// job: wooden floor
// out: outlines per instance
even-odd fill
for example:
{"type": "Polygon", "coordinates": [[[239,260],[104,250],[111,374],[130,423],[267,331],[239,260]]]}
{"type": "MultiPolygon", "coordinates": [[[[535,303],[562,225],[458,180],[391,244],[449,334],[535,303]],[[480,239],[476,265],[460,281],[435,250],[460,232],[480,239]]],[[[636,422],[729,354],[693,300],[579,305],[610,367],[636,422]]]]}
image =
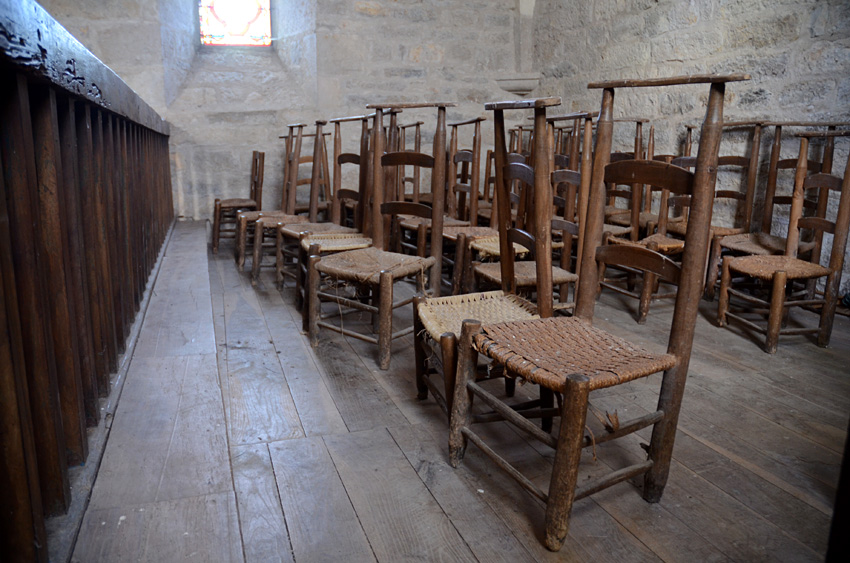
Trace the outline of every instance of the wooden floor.
{"type": "MultiPolygon", "coordinates": [[[[74,561],[475,561],[594,561],[823,560],[850,407],[850,322],[838,317],[831,348],[819,349],[804,336],[781,340],[778,354],[770,357],[740,331],[716,328],[710,318],[717,304],[703,303],[669,482],[661,504],[643,502],[637,483],[623,483],[576,504],[568,539],[560,554],[549,553],[540,542],[544,507],[470,447],[462,466],[453,470],[447,463],[447,423],[435,403],[414,398],[412,337],[395,341],[391,370],[379,371],[373,346],[323,331],[319,348],[313,352],[302,333],[291,290],[275,291],[267,274],[260,288],[251,288],[247,274],[237,272],[227,243],[218,256],[208,255],[205,225],[179,222],[169,244],[130,368],[73,557],[74,561]]],[[[596,325],[662,349],[672,304],[654,303],[647,325],[639,327],[632,318],[636,304],[605,293],[596,309],[596,325]]],[[[537,484],[546,487],[553,452],[500,423],[482,431],[537,484]]],[[[621,419],[655,408],[658,376],[593,396],[600,413],[617,411],[621,419]]],[[[580,481],[640,456],[644,432],[621,445],[605,444],[586,452],[580,481]]],[[[410,323],[410,308],[398,313],[399,323],[410,323]]]]}

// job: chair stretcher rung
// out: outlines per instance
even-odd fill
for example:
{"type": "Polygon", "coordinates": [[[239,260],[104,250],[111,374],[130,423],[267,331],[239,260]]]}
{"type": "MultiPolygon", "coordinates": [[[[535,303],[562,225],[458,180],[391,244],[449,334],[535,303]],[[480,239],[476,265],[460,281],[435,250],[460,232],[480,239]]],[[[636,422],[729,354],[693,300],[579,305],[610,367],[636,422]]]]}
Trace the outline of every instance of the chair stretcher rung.
{"type": "Polygon", "coordinates": [[[642,463],[637,464],[615,471],[576,489],[574,501],[576,501],[609,487],[615,484],[629,479],[637,475],[645,473],[651,469],[654,464],[650,459],[642,463]]]}
{"type": "Polygon", "coordinates": [[[557,446],[557,440],[552,436],[542,430],[490,393],[474,382],[468,382],[467,387],[471,391],[499,414],[507,421],[510,422],[534,438],[553,448],[557,446]]]}
{"type": "Polygon", "coordinates": [[[524,488],[536,497],[544,502],[548,502],[548,495],[535,485],[482,441],[471,429],[464,427],[461,432],[467,439],[473,443],[495,462],[494,463],[513,478],[524,488]]]}

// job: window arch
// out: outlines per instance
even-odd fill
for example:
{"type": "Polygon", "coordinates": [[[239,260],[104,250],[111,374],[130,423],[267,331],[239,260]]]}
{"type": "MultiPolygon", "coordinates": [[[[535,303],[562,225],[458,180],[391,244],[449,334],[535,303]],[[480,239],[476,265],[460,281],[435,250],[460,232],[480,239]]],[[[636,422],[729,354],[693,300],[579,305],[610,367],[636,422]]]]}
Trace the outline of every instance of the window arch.
{"type": "Polygon", "coordinates": [[[271,45],[270,0],[199,0],[199,8],[201,41],[202,45],[266,46],[271,45]]]}

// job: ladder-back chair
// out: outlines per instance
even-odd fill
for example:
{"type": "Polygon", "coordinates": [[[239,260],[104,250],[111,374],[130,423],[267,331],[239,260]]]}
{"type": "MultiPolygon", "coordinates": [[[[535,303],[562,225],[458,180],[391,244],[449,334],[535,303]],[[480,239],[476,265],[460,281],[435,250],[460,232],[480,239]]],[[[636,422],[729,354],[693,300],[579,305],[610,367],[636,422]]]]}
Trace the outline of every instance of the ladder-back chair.
{"type": "Polygon", "coordinates": [[[249,198],[230,198],[224,199],[216,198],[214,204],[212,238],[212,249],[214,253],[218,252],[220,238],[235,238],[237,233],[236,228],[236,217],[240,211],[259,211],[262,207],[262,193],[264,170],[264,161],[265,153],[260,151],[252,151],[249,198]],[[227,225],[232,225],[234,228],[223,228],[227,225]]]}
{"type": "MultiPolygon", "coordinates": [[[[538,251],[538,319],[484,325],[472,319],[463,323],[459,345],[457,376],[450,426],[450,462],[459,465],[468,442],[474,443],[525,488],[546,503],[545,546],[552,550],[560,549],[566,536],[573,502],[608,486],[644,474],[644,500],[658,503],[663,492],[669,470],[676,426],[687,373],[703,278],[704,257],[708,247],[725,86],[728,81],[748,79],[748,75],[699,75],[683,77],[611,81],[592,84],[588,87],[604,89],[598,126],[592,181],[575,317],[553,317],[551,305],[551,280],[545,251],[538,251]],[[702,131],[697,167],[694,172],[663,163],[646,160],[608,164],[611,148],[614,93],[617,88],[659,86],[710,82],[707,112],[702,131]],[[591,325],[597,288],[597,262],[620,262],[678,280],[679,290],[666,354],[650,352],[591,325]],[[664,186],[675,193],[692,191],[691,217],[681,269],[666,257],[645,248],[601,246],[606,181],[648,183],[664,186]],[[485,403],[500,416],[486,415],[483,420],[503,419],[555,449],[554,465],[548,493],[543,491],[508,463],[471,428],[477,417],[470,409],[473,396],[485,403]],[[512,375],[537,384],[563,396],[560,413],[560,429],[557,439],[545,432],[475,382],[474,376],[478,355],[486,355],[512,375]],[[657,411],[630,421],[611,423],[608,434],[584,437],[590,392],[654,374],[664,372],[657,411]],[[578,465],[583,447],[622,436],[653,425],[647,459],[577,487],[578,465]]],[[[545,168],[535,190],[535,213],[547,213],[552,203],[545,168]]],[[[536,222],[537,245],[548,241],[549,221],[536,222]]]]}
{"type": "Polygon", "coordinates": [[[817,345],[824,347],[829,344],[842,273],[850,223],[850,155],[846,164],[843,181],[839,176],[822,173],[807,176],[806,172],[809,140],[815,137],[850,137],[850,131],[798,133],[800,144],[788,235],[784,255],[756,255],[724,258],[718,307],[718,323],[722,326],[727,325],[727,319],[734,319],[749,328],[765,335],[765,351],[772,354],[776,351],[780,334],[817,334],[817,345]],[[805,189],[825,190],[840,193],[835,221],[831,221],[823,217],[802,217],[805,189]],[[825,258],[820,256],[820,246],[808,261],[798,257],[800,233],[804,228],[834,235],[831,251],[825,258]],[[818,327],[782,327],[791,307],[820,308],[818,327]],[[760,325],[746,318],[739,312],[729,312],[730,295],[756,306],[757,311],[768,310],[767,327],[760,325]],[[732,286],[732,274],[763,282],[767,297],[763,298],[756,293],[743,291],[732,286]],[[812,296],[808,288],[794,293],[791,281],[814,280],[826,278],[823,296],[812,296]],[[820,264],[824,258],[827,265],[820,264]]]}
{"type": "Polygon", "coordinates": [[[420,292],[424,292],[425,271],[430,271],[430,291],[439,296],[442,247],[442,227],[445,191],[440,189],[445,179],[446,123],[446,108],[456,104],[440,102],[431,103],[374,104],[367,107],[375,109],[372,148],[373,167],[371,193],[373,246],[323,257],[310,255],[308,267],[308,322],[311,344],[317,347],[320,327],[379,345],[378,362],[380,369],[389,369],[392,340],[412,332],[412,327],[394,333],[392,323],[393,310],[412,302],[412,298],[393,301],[394,282],[416,274],[420,292]],[[416,211],[412,206],[429,209],[421,204],[382,201],[385,194],[384,178],[397,174],[397,166],[412,164],[432,167],[432,191],[435,195],[432,207],[427,213],[431,215],[431,230],[436,234],[430,242],[430,257],[412,256],[388,251],[390,242],[383,215],[395,215],[399,212],[416,211]],[[406,152],[384,153],[383,115],[386,110],[437,107],[437,122],[434,140],[434,157],[418,153],[406,152]],[[322,300],[369,313],[377,318],[377,337],[355,332],[324,319],[321,307],[322,300]],[[332,285],[348,284],[371,291],[372,303],[366,303],[357,294],[353,297],[342,295],[320,285],[321,275],[332,285]]]}
{"type": "MultiPolygon", "coordinates": [[[[512,102],[498,102],[484,105],[486,110],[493,111],[495,136],[494,160],[496,164],[494,189],[502,193],[493,200],[504,202],[499,208],[498,231],[505,242],[507,259],[502,262],[501,290],[443,297],[424,297],[416,299],[414,307],[414,345],[416,368],[416,384],[419,399],[424,400],[431,393],[439,406],[447,413],[451,412],[454,393],[458,342],[462,320],[470,318],[483,319],[487,322],[495,322],[536,318],[536,306],[517,295],[513,267],[513,252],[507,252],[508,241],[507,234],[511,227],[509,192],[509,182],[505,175],[508,163],[504,112],[508,110],[533,110],[536,117],[535,125],[541,133],[536,137],[545,141],[543,130],[547,108],[560,105],[560,98],[542,98],[512,102]],[[438,373],[443,375],[442,387],[431,378],[438,373]]],[[[545,150],[540,150],[535,162],[542,174],[546,174],[548,163],[545,150]]],[[[475,380],[493,377],[493,373],[486,371],[476,372],[475,380]]],[[[513,384],[507,384],[507,395],[512,396],[513,384]]],[[[464,247],[463,239],[466,235],[461,233],[458,245],[464,247]]],[[[509,166],[525,166],[518,163],[509,166]]]]}

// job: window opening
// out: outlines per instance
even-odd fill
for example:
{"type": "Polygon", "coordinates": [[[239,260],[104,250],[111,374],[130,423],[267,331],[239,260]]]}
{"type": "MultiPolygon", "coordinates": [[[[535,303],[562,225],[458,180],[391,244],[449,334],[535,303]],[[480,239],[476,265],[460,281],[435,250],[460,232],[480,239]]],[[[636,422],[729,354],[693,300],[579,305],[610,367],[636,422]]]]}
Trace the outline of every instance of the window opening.
{"type": "Polygon", "coordinates": [[[266,46],[271,45],[271,31],[269,7],[270,0],[199,0],[200,27],[201,41],[203,45],[266,46]]]}

